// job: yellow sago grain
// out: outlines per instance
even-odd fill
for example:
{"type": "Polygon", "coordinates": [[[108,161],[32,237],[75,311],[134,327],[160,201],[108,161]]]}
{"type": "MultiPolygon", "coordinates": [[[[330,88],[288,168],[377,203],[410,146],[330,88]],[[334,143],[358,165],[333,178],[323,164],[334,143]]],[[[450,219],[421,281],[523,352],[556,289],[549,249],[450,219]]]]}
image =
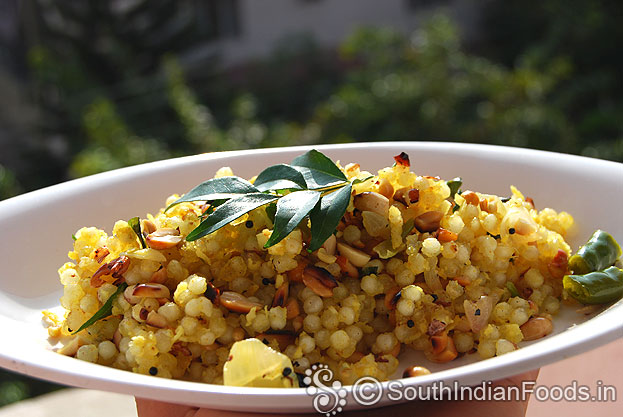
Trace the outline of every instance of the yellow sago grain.
{"type": "Polygon", "coordinates": [[[496,355],[500,356],[501,355],[511,352],[515,350],[515,346],[510,341],[503,339],[498,339],[496,343],[496,355]]]}
{"type": "Polygon", "coordinates": [[[374,274],[369,274],[371,275],[364,276],[361,281],[361,289],[369,295],[371,296],[375,296],[383,292],[383,287],[377,276],[374,274]]]}
{"type": "Polygon", "coordinates": [[[400,286],[405,286],[409,285],[413,283],[415,279],[415,275],[414,274],[411,270],[407,268],[403,268],[395,275],[395,279],[396,283],[400,286]]]}
{"type": "Polygon", "coordinates": [[[229,167],[222,167],[216,171],[214,178],[220,178],[234,175],[232,169],[229,167]]]}
{"type": "Polygon", "coordinates": [[[330,306],[324,310],[320,318],[323,326],[327,329],[336,329],[339,325],[339,314],[334,306],[330,306]]]}
{"type": "Polygon", "coordinates": [[[402,287],[401,294],[402,298],[403,298],[416,302],[420,301],[422,299],[423,291],[421,287],[414,285],[409,285],[403,288],[402,287]]]}
{"type": "Polygon", "coordinates": [[[314,335],[316,345],[321,349],[326,349],[330,347],[331,345],[330,337],[331,335],[333,333],[326,329],[321,329],[314,335]]]}
{"type": "Polygon", "coordinates": [[[560,308],[560,301],[556,298],[550,295],[545,298],[545,299],[543,303],[543,309],[546,313],[551,314],[557,314],[560,308]]]}
{"type": "Polygon", "coordinates": [[[484,340],[479,343],[478,346],[477,350],[479,354],[482,359],[486,359],[495,356],[496,352],[496,349],[495,342],[490,340],[484,340]]]}
{"type": "Polygon", "coordinates": [[[116,347],[114,343],[109,340],[106,340],[99,343],[97,347],[98,353],[98,357],[104,360],[109,360],[113,358],[118,352],[116,347]]]}
{"type": "Polygon", "coordinates": [[[460,332],[455,331],[453,335],[453,340],[455,344],[457,351],[461,353],[469,352],[474,346],[474,339],[472,333],[460,332]]]}
{"type": "Polygon", "coordinates": [[[463,295],[464,291],[464,288],[458,282],[454,280],[450,280],[447,285],[445,290],[447,295],[452,299],[454,299],[458,298],[463,295]]]}
{"type": "Polygon", "coordinates": [[[303,325],[303,329],[308,333],[313,333],[321,329],[322,325],[319,315],[309,314],[304,318],[303,325]]]}
{"type": "Polygon", "coordinates": [[[425,256],[430,257],[437,256],[441,251],[441,245],[437,239],[433,238],[427,238],[423,241],[422,246],[422,252],[425,256]]]}
{"type": "Polygon", "coordinates": [[[526,309],[522,308],[518,308],[513,310],[509,319],[509,322],[520,326],[526,322],[529,318],[530,317],[526,309]]]}
{"type": "Polygon", "coordinates": [[[76,353],[76,358],[85,361],[89,362],[96,363],[98,359],[98,347],[92,344],[84,345],[79,347],[76,353]]]}
{"type": "Polygon", "coordinates": [[[524,278],[526,282],[530,287],[534,289],[538,288],[543,285],[544,281],[544,277],[543,276],[538,269],[534,268],[531,268],[525,273],[524,278]]]}
{"type": "Polygon", "coordinates": [[[330,337],[330,341],[331,345],[335,350],[340,351],[346,349],[350,343],[350,339],[347,333],[343,330],[339,330],[332,333],[330,337]]]}
{"type": "Polygon", "coordinates": [[[398,302],[396,308],[398,312],[404,316],[411,316],[413,313],[415,309],[415,304],[412,300],[405,298],[401,298],[398,302]]]}
{"type": "Polygon", "coordinates": [[[282,307],[274,307],[269,310],[269,315],[270,325],[273,330],[281,330],[286,326],[287,322],[286,317],[287,313],[286,308],[282,307]]]}
{"type": "Polygon", "coordinates": [[[353,308],[348,306],[344,306],[339,309],[339,312],[338,317],[339,321],[347,325],[350,325],[354,323],[356,319],[356,315],[354,310],[353,308]]]}
{"type": "Polygon", "coordinates": [[[201,276],[193,275],[188,281],[188,290],[195,295],[199,295],[204,293],[206,291],[207,287],[206,279],[203,277],[199,277],[201,276]]]}

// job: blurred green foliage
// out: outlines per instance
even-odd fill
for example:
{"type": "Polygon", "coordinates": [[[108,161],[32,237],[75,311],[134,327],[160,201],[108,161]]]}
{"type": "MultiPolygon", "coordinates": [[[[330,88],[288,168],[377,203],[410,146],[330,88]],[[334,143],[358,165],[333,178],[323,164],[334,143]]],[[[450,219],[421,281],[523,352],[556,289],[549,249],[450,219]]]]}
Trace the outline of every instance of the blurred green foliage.
{"type": "MultiPolygon", "coordinates": [[[[346,70],[339,81],[302,114],[309,113],[304,119],[285,122],[277,115],[262,115],[258,109],[264,98],[261,92],[251,93],[252,88],[233,96],[226,104],[230,109],[227,120],[220,123],[189,86],[177,61],[169,56],[162,61],[167,101],[184,131],[173,146],[162,140],[140,138],[123,122],[110,100],[99,99],[87,106],[82,121],[89,145],[78,153],[72,165],[72,175],[81,176],[122,166],[189,153],[304,143],[388,140],[443,140],[485,143],[561,151],[623,161],[623,139],[617,137],[586,140],[581,131],[555,99],[573,74],[570,58],[552,57],[541,70],[528,58],[511,68],[463,51],[455,24],[444,15],[436,15],[410,37],[385,29],[364,28],[357,31],[341,45],[339,59],[346,70]]],[[[289,96],[298,92],[293,87],[288,95],[278,89],[281,95],[289,96]]],[[[284,60],[278,53],[276,61],[284,60]]]]}
{"type": "Polygon", "coordinates": [[[549,0],[531,3],[528,8],[524,0],[509,0],[503,1],[487,0],[483,12],[481,41],[470,48],[474,53],[509,67],[526,64],[540,72],[556,59],[564,59],[568,65],[568,72],[547,97],[547,101],[566,116],[578,141],[579,148],[563,151],[623,162],[623,84],[620,79],[623,72],[623,56],[620,45],[623,34],[623,2],[615,0],[549,0]]]}
{"type": "Polygon", "coordinates": [[[16,374],[0,369],[0,407],[35,396],[58,390],[61,386],[48,382],[16,374]]]}
{"type": "MultiPolygon", "coordinates": [[[[35,143],[28,150],[27,167],[0,165],[0,200],[55,182],[135,164],[194,153],[249,148],[324,143],[393,140],[440,140],[486,143],[535,148],[623,161],[623,60],[618,40],[623,39],[623,2],[595,0],[587,1],[546,0],[527,7],[523,0],[487,1],[481,9],[480,35],[468,45],[461,39],[457,25],[444,15],[434,15],[409,36],[387,29],[360,28],[334,50],[322,49],[306,36],[289,36],[268,59],[250,62],[227,71],[218,70],[218,61],[212,56],[200,66],[188,66],[178,56],[202,38],[202,31],[187,7],[193,0],[135,0],[129,8],[115,9],[111,3],[92,0],[77,2],[31,0],[41,39],[29,46],[26,56],[31,98],[40,112],[35,143]],[[69,22],[61,28],[45,22],[46,6],[69,22]],[[52,155],[44,145],[51,136],[62,141],[61,152],[52,155]]],[[[55,385],[0,371],[0,406],[51,390],[55,385]]]]}
{"type": "Polygon", "coordinates": [[[83,176],[131,165],[143,163],[170,157],[170,153],[161,143],[154,139],[137,137],[120,118],[112,102],[103,98],[95,101],[86,107],[83,119],[83,125],[88,141],[87,146],[75,156],[70,168],[72,176],[76,177],[83,176]]]}
{"type": "Polygon", "coordinates": [[[523,64],[511,69],[484,59],[461,52],[456,26],[445,16],[435,16],[409,39],[388,30],[365,29],[357,32],[342,46],[343,57],[361,64],[348,74],[346,80],[327,102],[318,106],[317,121],[323,128],[322,137],[332,141],[357,140],[443,140],[500,144],[572,152],[579,152],[574,131],[562,112],[546,99],[570,70],[566,60],[555,60],[542,72],[523,64]]]}
{"type": "Polygon", "coordinates": [[[1,163],[0,166],[0,200],[14,196],[20,193],[21,189],[20,185],[18,184],[14,174],[9,170],[5,168],[1,163]]]}

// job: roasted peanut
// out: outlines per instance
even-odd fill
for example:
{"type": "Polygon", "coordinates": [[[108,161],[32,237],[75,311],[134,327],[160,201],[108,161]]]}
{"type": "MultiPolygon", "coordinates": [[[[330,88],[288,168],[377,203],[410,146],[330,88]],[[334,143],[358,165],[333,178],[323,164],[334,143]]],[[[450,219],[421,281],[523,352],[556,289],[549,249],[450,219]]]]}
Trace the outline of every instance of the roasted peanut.
{"type": "Polygon", "coordinates": [[[361,211],[371,211],[386,217],[389,209],[389,199],[383,195],[375,192],[365,192],[354,196],[353,203],[356,208],[361,211]]]}
{"type": "Polygon", "coordinates": [[[303,283],[316,294],[322,297],[332,297],[333,293],[332,289],[337,287],[337,283],[331,274],[327,271],[325,269],[313,266],[307,266],[303,272],[303,283]]]}
{"type": "Polygon", "coordinates": [[[531,317],[527,322],[520,326],[520,328],[524,338],[523,340],[528,341],[535,340],[544,337],[548,335],[552,332],[553,328],[552,322],[549,318],[541,317],[531,317]]]}

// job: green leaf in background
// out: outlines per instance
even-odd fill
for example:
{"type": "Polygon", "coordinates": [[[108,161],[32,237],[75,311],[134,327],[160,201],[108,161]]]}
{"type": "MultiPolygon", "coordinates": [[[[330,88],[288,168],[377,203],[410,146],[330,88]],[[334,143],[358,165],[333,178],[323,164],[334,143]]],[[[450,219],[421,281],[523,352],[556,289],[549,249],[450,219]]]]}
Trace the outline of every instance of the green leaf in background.
{"type": "Polygon", "coordinates": [[[327,157],[323,154],[315,150],[311,150],[306,153],[294,159],[291,164],[295,168],[302,173],[305,179],[308,189],[320,189],[335,186],[344,183],[347,179],[341,170],[327,157]]]}
{"type": "Polygon", "coordinates": [[[189,233],[185,240],[189,241],[193,241],[213,232],[225,226],[231,222],[254,209],[274,201],[280,197],[274,195],[259,193],[250,193],[229,200],[225,203],[217,207],[205,220],[201,222],[199,226],[189,233]]]}
{"type": "Polygon", "coordinates": [[[76,238],[75,234],[72,234],[72,239],[75,241],[77,241],[77,236],[76,238]]]}
{"type": "Polygon", "coordinates": [[[251,193],[257,193],[259,190],[249,182],[237,176],[224,177],[211,179],[202,183],[191,190],[182,197],[168,206],[165,211],[178,204],[183,202],[198,201],[211,201],[221,199],[228,199],[251,193]]]}
{"type": "Polygon", "coordinates": [[[143,249],[147,248],[147,246],[143,237],[139,217],[134,217],[129,220],[128,221],[128,225],[130,226],[137,236],[143,249]]]}
{"type": "Polygon", "coordinates": [[[273,232],[263,248],[267,248],[276,244],[282,240],[294,230],[305,216],[314,208],[320,199],[321,193],[317,191],[297,191],[289,194],[279,199],[276,205],[276,212],[273,232]]]}
{"type": "Polygon", "coordinates": [[[349,204],[351,196],[352,186],[349,182],[347,185],[342,188],[323,197],[316,205],[310,214],[311,226],[311,232],[312,236],[309,249],[311,252],[319,249],[329,236],[334,232],[343,216],[349,204]]]}
{"type": "Polygon", "coordinates": [[[454,198],[456,193],[457,193],[462,184],[462,179],[461,177],[457,177],[453,179],[448,181],[447,180],[447,184],[450,189],[450,195],[453,199],[454,198]]]}
{"type": "Polygon", "coordinates": [[[258,175],[253,185],[260,191],[289,189],[304,189],[307,187],[304,176],[296,169],[286,164],[279,164],[267,168],[258,175]]]}
{"type": "Polygon", "coordinates": [[[96,322],[111,315],[112,313],[112,305],[114,300],[128,287],[127,283],[123,282],[118,286],[116,291],[112,294],[99,310],[90,318],[77,330],[71,334],[75,334],[92,325],[96,322]]]}

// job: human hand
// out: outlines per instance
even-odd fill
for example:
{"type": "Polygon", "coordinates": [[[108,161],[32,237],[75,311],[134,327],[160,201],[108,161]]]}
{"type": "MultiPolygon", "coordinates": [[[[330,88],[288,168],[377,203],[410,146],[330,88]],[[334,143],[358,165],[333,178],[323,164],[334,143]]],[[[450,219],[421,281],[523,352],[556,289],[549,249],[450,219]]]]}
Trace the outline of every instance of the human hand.
{"type": "MultiPolygon", "coordinates": [[[[367,409],[343,412],[339,415],[346,417],[374,417],[401,413],[408,416],[415,413],[432,417],[446,417],[459,415],[463,417],[478,417],[490,415],[502,415],[506,417],[521,417],[525,416],[528,403],[528,399],[524,401],[467,400],[462,401],[456,400],[419,400],[407,402],[392,406],[374,409],[367,409]]],[[[240,412],[234,412],[178,405],[151,400],[136,398],[138,417],[265,417],[267,414],[240,412]]],[[[538,369],[500,380],[494,381],[493,386],[521,386],[522,381],[535,381],[538,375],[538,369]]],[[[318,416],[318,413],[310,414],[283,414],[284,417],[318,416]]]]}

